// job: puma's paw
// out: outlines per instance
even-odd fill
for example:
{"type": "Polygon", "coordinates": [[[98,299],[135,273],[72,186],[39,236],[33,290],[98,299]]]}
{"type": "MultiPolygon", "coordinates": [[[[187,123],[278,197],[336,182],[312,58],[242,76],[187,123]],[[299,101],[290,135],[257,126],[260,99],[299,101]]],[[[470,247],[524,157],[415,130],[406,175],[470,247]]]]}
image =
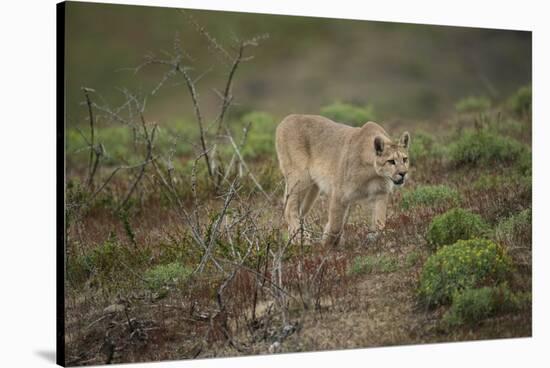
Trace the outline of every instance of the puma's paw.
{"type": "Polygon", "coordinates": [[[373,242],[377,240],[380,236],[380,232],[376,231],[377,232],[369,232],[366,237],[368,242],[373,242]]]}

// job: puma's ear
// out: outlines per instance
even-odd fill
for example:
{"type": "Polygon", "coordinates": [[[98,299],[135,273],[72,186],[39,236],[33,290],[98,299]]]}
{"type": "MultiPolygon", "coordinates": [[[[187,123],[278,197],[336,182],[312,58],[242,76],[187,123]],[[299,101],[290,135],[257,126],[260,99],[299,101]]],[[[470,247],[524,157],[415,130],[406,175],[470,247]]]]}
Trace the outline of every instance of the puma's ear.
{"type": "Polygon", "coordinates": [[[374,145],[375,151],[377,156],[381,156],[383,152],[384,148],[384,141],[380,136],[376,136],[374,140],[374,145]]]}
{"type": "Polygon", "coordinates": [[[400,146],[401,144],[404,148],[408,149],[410,145],[410,135],[408,132],[404,132],[400,139],[400,146]]]}

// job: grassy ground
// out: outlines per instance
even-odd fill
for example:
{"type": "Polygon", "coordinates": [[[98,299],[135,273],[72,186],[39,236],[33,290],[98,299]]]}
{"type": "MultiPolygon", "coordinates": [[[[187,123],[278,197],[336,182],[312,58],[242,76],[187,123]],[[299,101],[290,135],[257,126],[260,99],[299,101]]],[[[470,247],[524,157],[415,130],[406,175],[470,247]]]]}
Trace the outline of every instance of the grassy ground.
{"type": "MultiPolygon", "coordinates": [[[[247,174],[230,176],[232,183],[213,191],[200,160],[193,171],[193,149],[185,142],[198,138],[191,124],[175,121],[171,127],[160,127],[155,148],[157,166],[147,165],[135,189],[128,195],[141,167],[118,171],[102,190],[93,195],[118,165],[132,166],[144,159],[144,140],[132,140],[132,131],[128,126],[98,127],[96,141],[104,143],[106,154],[102,159],[93,184],[87,185],[89,150],[85,148],[85,133],[69,129],[67,145],[67,221],[66,336],[67,364],[79,365],[213,357],[531,336],[531,220],[531,141],[530,100],[525,89],[495,108],[475,98],[457,105],[458,111],[429,133],[422,129],[426,124],[383,123],[394,136],[406,129],[412,134],[411,178],[404,189],[392,195],[386,229],[376,238],[369,237],[361,203],[354,210],[345,229],[345,240],[337,249],[324,249],[317,241],[288,243],[282,216],[282,181],[274,154],[273,130],[278,120],[258,111],[231,122],[237,141],[247,120],[253,123],[243,152],[252,172],[267,195],[263,195],[247,174]],[[458,292],[449,300],[433,305],[424,303],[419,293],[426,262],[440,251],[426,240],[434,218],[458,206],[480,216],[484,228],[474,236],[494,241],[510,262],[502,278],[485,278],[471,289],[486,287],[514,296],[487,302],[475,297],[466,305],[458,292]],[[163,187],[162,177],[170,172],[172,185],[163,187]],[[174,169],[169,171],[166,156],[172,160],[174,169]]],[[[305,228],[318,235],[326,221],[326,198],[320,198],[305,223],[305,228]]],[[[221,150],[226,163],[232,153],[221,150]]]]}

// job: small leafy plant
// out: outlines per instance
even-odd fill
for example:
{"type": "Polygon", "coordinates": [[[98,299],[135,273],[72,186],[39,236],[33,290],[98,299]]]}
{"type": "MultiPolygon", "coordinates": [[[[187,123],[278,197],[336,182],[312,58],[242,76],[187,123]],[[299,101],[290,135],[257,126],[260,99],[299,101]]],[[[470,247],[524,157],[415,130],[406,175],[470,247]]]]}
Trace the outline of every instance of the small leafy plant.
{"type": "Polygon", "coordinates": [[[395,272],[398,268],[398,264],[396,259],[386,256],[359,256],[354,259],[349,274],[355,275],[375,273],[388,273],[395,272]]]}
{"type": "Polygon", "coordinates": [[[174,262],[168,264],[156,266],[146,271],[144,275],[148,288],[152,291],[158,292],[163,288],[175,285],[180,282],[184,281],[191,275],[192,271],[178,262],[174,262]]]}

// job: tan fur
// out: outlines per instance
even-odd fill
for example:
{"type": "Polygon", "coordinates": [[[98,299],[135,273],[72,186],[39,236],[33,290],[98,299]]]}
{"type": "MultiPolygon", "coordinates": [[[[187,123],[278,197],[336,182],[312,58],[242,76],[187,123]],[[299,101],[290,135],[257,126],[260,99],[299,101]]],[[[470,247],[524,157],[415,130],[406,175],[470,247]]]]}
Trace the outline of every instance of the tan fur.
{"type": "Polygon", "coordinates": [[[294,236],[300,228],[300,221],[308,212],[321,191],[329,197],[328,221],[324,231],[325,244],[338,245],[350,207],[356,200],[367,198],[368,220],[370,230],[375,231],[385,227],[387,202],[394,187],[400,180],[404,181],[408,170],[408,148],[411,144],[408,132],[403,134],[399,143],[394,143],[382,127],[372,121],[359,128],[352,127],[334,122],[321,116],[311,115],[289,115],[278,126],[276,132],[276,147],[280,168],[285,178],[285,205],[284,216],[288,225],[290,236],[294,236]]]}

